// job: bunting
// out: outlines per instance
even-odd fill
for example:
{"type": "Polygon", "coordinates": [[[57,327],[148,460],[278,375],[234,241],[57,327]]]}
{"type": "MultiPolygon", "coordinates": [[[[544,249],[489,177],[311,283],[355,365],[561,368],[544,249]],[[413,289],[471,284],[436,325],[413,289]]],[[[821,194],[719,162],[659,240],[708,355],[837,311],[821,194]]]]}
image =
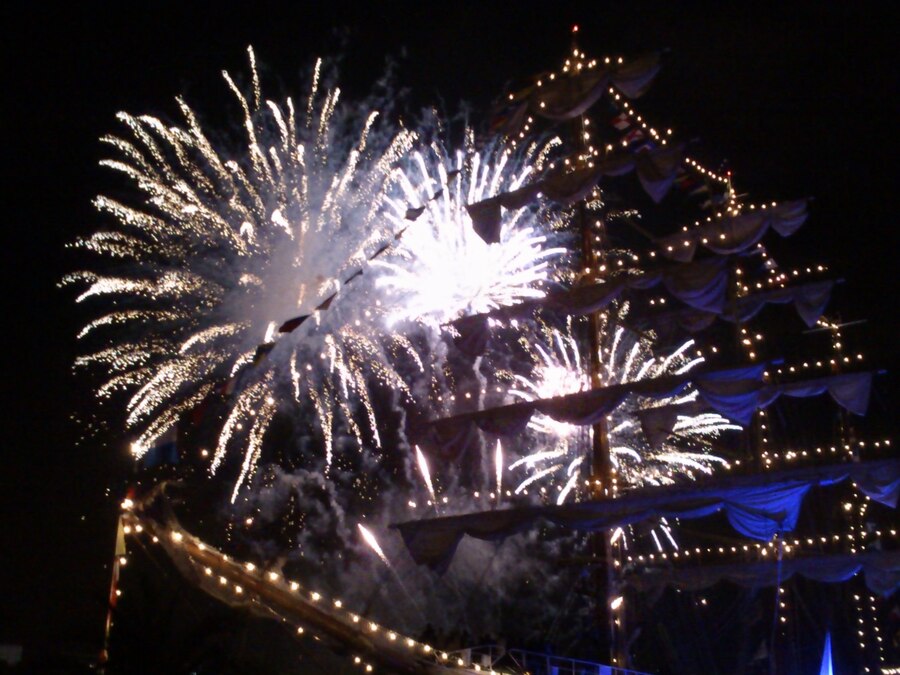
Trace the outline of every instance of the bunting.
{"type": "Polygon", "coordinates": [[[627,129],[631,126],[631,121],[629,116],[625,113],[621,113],[611,120],[611,124],[616,130],[623,131],[627,129]]]}
{"type": "MultiPolygon", "coordinates": [[[[316,312],[327,311],[338,295],[339,291],[335,291],[316,307],[312,313],[298,316],[283,322],[278,329],[278,333],[290,333],[294,331],[316,312]]],[[[418,207],[408,207],[405,213],[405,220],[416,221],[425,211],[429,202],[439,199],[443,194],[443,188],[433,194],[424,204],[418,207]]],[[[368,257],[367,263],[373,261],[389,249],[394,242],[399,242],[409,226],[409,224],[394,234],[392,240],[387,241],[368,257]]],[[[345,280],[341,283],[342,287],[347,285],[355,279],[363,275],[365,269],[359,268],[345,280]]],[[[447,172],[447,179],[448,183],[460,175],[461,169],[455,169],[447,172]]],[[[261,345],[257,350],[263,349],[266,345],[261,345]]]]}

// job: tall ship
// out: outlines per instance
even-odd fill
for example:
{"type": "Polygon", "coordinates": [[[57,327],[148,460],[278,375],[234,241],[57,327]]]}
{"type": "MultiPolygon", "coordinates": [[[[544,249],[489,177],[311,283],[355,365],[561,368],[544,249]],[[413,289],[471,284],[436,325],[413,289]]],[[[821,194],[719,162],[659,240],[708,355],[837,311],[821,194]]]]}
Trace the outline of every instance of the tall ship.
{"type": "MultiPolygon", "coordinates": [[[[900,461],[879,424],[866,416],[881,372],[861,350],[863,321],[838,315],[829,300],[840,279],[824,264],[790,266],[792,234],[815,225],[814,201],[796,196],[760,199],[740,192],[738,177],[641,110],[640,99],[659,72],[660,56],[591,55],[581,48],[576,27],[570,51],[559,65],[500,95],[488,119],[461,132],[460,151],[449,150],[450,128],[435,120],[427,132],[401,132],[384,143],[380,182],[354,173],[375,141],[371,118],[340,169],[313,200],[314,164],[328,165],[324,118],[334,115],[338,97],[318,92],[318,64],[304,122],[301,105],[262,102],[253,57],[249,94],[228,77],[245,113],[251,151],[244,167],[219,161],[185,102],[186,129],[158,129],[140,117],[124,119],[138,142],[111,141],[125,156],[116,167],[144,186],[160,232],[176,213],[206,238],[205,227],[247,259],[260,255],[266,227],[291,232],[291,243],[331,226],[322,219],[344,201],[374,227],[342,260],[314,247],[291,264],[313,270],[294,303],[286,308],[258,298],[296,293],[290,278],[269,284],[268,271],[241,272],[251,325],[259,312],[269,329],[235,347],[244,323],[196,326],[179,340],[180,357],[157,369],[135,349],[116,357],[151,365],[129,406],[141,465],[124,499],[111,588],[106,668],[116,671],[116,622],[128,622],[122,592],[132,553],[150,560],[159,550],[188,583],[229,606],[274,620],[309,654],[330,653],[328,665],[308,660],[305,672],[469,672],[553,674],[900,672],[896,509],[900,486],[900,461]],[[183,492],[209,471],[234,477],[224,536],[183,492]],[[333,534],[316,531],[315,518],[325,519],[358,543],[335,558],[322,553],[333,534]],[[292,396],[313,408],[317,422],[287,421],[279,396],[292,396]],[[299,436],[325,460],[313,470],[282,449],[299,436]],[[330,500],[330,483],[351,485],[359,503],[337,516],[330,500]],[[374,453],[371,463],[349,459],[340,427],[374,453]],[[208,195],[226,193],[228,214],[208,212],[208,195]],[[381,497],[366,496],[380,472],[392,473],[381,497]],[[301,531],[304,551],[259,543],[294,538],[301,531]],[[364,322],[374,314],[384,335],[373,339],[364,322]],[[386,505],[379,517],[364,515],[366,501],[386,505]],[[398,395],[371,394],[370,378],[398,395]],[[382,350],[395,356],[390,368],[376,365],[382,350]],[[316,568],[327,558],[342,574],[316,568]],[[225,450],[242,447],[236,461],[225,450]]],[[[220,301],[186,273],[167,283],[196,286],[199,310],[220,301]]],[[[150,216],[101,198],[100,206],[126,223],[150,216]]]]}

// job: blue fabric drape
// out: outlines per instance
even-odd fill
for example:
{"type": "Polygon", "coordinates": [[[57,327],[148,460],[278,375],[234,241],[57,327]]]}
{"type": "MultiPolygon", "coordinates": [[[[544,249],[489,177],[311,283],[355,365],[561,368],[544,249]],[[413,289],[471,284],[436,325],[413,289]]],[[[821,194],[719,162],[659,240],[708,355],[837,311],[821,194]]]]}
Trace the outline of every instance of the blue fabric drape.
{"type": "Polygon", "coordinates": [[[486,540],[499,540],[544,521],[582,531],[602,530],[626,525],[656,517],[695,519],[723,510],[730,524],[739,532],[751,538],[767,541],[777,532],[790,531],[795,527],[803,499],[811,487],[851,479],[865,495],[895,509],[900,491],[900,458],[875,462],[853,463],[790,470],[704,482],[693,486],[636,490],[620,499],[592,501],[552,507],[529,507],[403,523],[397,526],[414,560],[439,570],[445,569],[464,534],[486,540]]]}

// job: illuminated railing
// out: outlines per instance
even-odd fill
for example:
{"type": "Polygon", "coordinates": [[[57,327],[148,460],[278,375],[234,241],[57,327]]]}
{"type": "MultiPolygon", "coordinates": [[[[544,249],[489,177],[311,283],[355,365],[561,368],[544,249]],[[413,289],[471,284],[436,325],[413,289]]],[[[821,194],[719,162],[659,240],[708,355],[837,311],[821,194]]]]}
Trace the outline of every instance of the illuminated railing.
{"type": "Polygon", "coordinates": [[[503,668],[505,672],[511,669],[515,672],[526,672],[532,675],[649,675],[645,672],[621,668],[594,662],[519,649],[507,649],[498,645],[484,645],[451,652],[451,656],[460,658],[467,663],[475,664],[483,672],[492,672],[497,668],[503,668]]]}

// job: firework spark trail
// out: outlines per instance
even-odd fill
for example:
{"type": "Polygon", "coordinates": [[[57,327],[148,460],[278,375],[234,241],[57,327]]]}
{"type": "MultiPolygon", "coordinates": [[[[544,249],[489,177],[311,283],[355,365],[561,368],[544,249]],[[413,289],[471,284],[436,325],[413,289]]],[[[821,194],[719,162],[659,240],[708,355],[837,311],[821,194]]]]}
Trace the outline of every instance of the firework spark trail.
{"type": "Polygon", "coordinates": [[[366,545],[373,550],[392,574],[398,585],[404,593],[412,605],[418,612],[423,621],[425,620],[425,615],[418,602],[409,591],[398,573],[387,557],[374,534],[370,530],[360,523],[357,527],[366,545]]]}
{"type": "MultiPolygon", "coordinates": [[[[548,349],[539,343],[533,345],[534,355],[540,365],[534,379],[515,374],[515,382],[523,388],[513,388],[508,392],[515,398],[528,401],[540,398],[546,398],[583,391],[589,388],[589,379],[582,365],[578,345],[574,337],[554,331],[548,349]]],[[[554,420],[547,415],[535,415],[532,421],[531,428],[542,433],[565,439],[579,432],[578,426],[554,420]]]]}
{"type": "Polygon", "coordinates": [[[437,510],[437,500],[436,495],[427,461],[424,455],[418,446],[415,446],[415,449],[418,467],[424,481],[433,503],[437,510]]]}
{"type": "Polygon", "coordinates": [[[385,565],[392,569],[392,567],[388,559],[373,533],[362,524],[358,524],[357,527],[365,543],[375,552],[385,565]]]}
{"type": "MultiPolygon", "coordinates": [[[[637,410],[692,401],[698,396],[695,390],[678,396],[659,400],[636,396],[630,397],[608,416],[611,460],[621,482],[625,486],[673,484],[679,477],[693,479],[696,473],[709,474],[718,466],[729,468],[727,460],[708,451],[708,441],[727,431],[741,428],[715,413],[703,413],[691,416],[678,416],[674,430],[680,437],[696,444],[698,450],[688,450],[666,442],[659,450],[648,443],[634,420],[637,410]]],[[[526,476],[520,479],[515,493],[520,494],[535,483],[543,483],[540,492],[546,495],[549,486],[557,489],[556,504],[562,504],[574,494],[583,481],[584,445],[578,442],[585,430],[581,427],[556,421],[544,415],[533,415],[528,425],[540,441],[537,449],[511,463],[508,469],[525,468],[526,476]]],[[[585,390],[590,386],[579,352],[578,343],[571,335],[552,330],[545,337],[545,345],[538,340],[529,346],[535,366],[532,376],[512,375],[516,386],[507,390],[515,399],[526,401],[559,396],[585,390]]],[[[609,347],[604,365],[607,385],[624,383],[688,372],[703,362],[702,357],[690,358],[687,354],[694,342],[689,339],[664,359],[655,358],[650,349],[650,343],[634,336],[620,326],[607,333],[609,347]]],[[[663,544],[656,531],[657,526],[674,548],[678,547],[669,524],[662,521],[649,529],[656,549],[663,551],[663,544]]],[[[622,545],[627,547],[627,539],[622,538],[622,545]]]]}
{"type": "Polygon", "coordinates": [[[561,490],[557,499],[557,504],[560,505],[564,503],[568,495],[575,487],[580,477],[580,472],[579,468],[583,461],[584,456],[573,459],[567,468],[568,480],[561,490]]]}

